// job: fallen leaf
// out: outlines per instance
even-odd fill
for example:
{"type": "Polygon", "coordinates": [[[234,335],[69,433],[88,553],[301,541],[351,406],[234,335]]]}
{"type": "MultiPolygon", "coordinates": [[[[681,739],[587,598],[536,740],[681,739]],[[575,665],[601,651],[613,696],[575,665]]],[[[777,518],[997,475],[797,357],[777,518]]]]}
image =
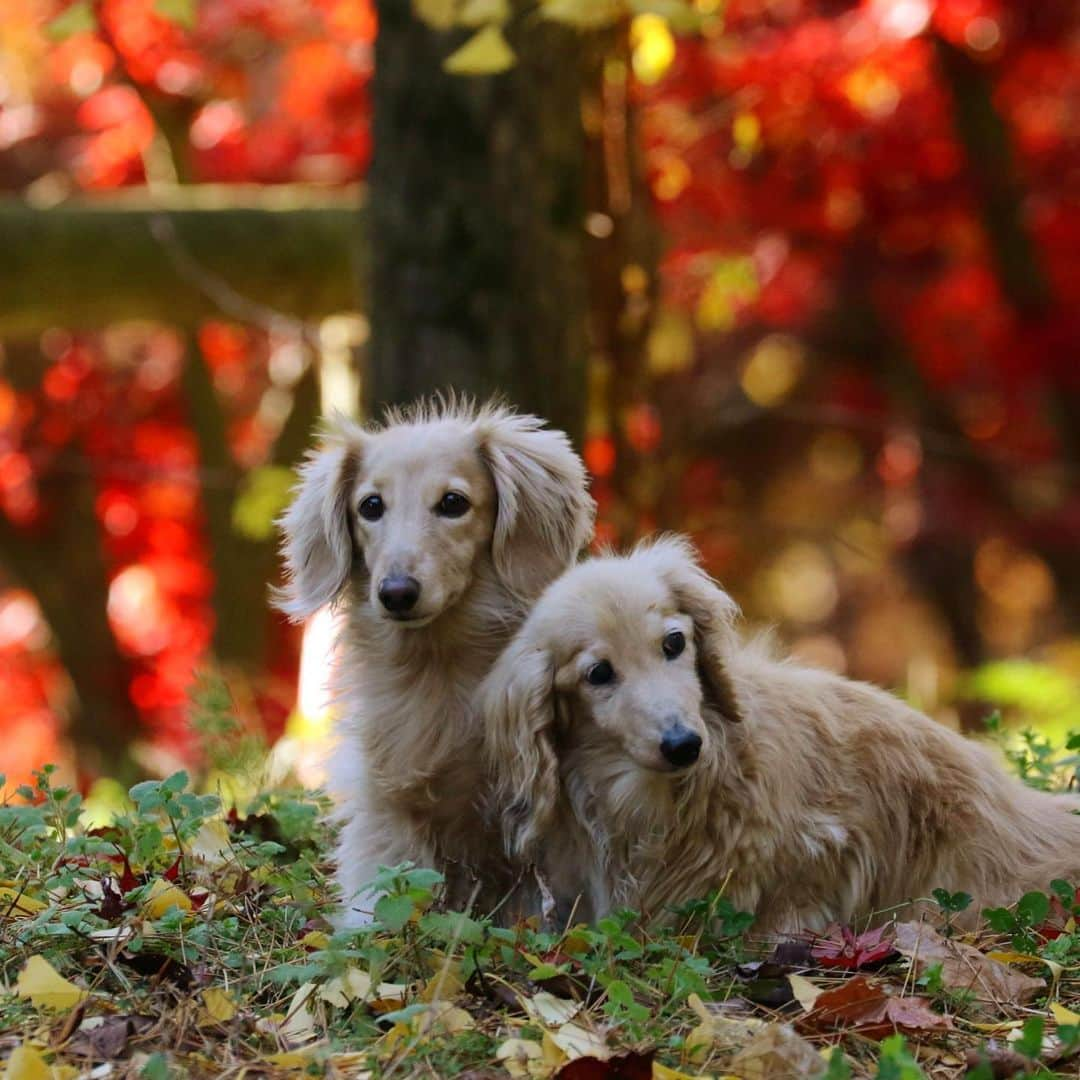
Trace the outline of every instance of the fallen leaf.
{"type": "Polygon", "coordinates": [[[803,1008],[804,1012],[810,1012],[813,1008],[816,1001],[824,989],[803,976],[792,974],[787,977],[795,998],[803,1008]]]}
{"type": "Polygon", "coordinates": [[[882,1038],[898,1030],[923,1032],[949,1030],[953,1027],[951,1019],[933,1011],[925,998],[890,995],[884,987],[860,975],[851,979],[836,989],[824,991],[816,1000],[814,1009],[796,1022],[800,1029],[815,1033],[837,1030],[851,1030],[872,1039],[882,1038]]]}
{"type": "Polygon", "coordinates": [[[1001,1045],[991,1038],[981,1049],[971,1049],[966,1052],[966,1067],[973,1071],[981,1066],[988,1067],[993,1078],[1009,1078],[1029,1075],[1032,1063],[1029,1059],[1018,1053],[1010,1047],[1001,1045]]]}
{"type": "Polygon", "coordinates": [[[652,1080],[653,1075],[652,1062],[655,1051],[649,1051],[644,1053],[630,1052],[605,1058],[589,1057],[582,1057],[572,1061],[563,1066],[556,1075],[561,1080],[652,1080]]]}
{"type": "Polygon", "coordinates": [[[314,1018],[309,1009],[308,1004],[316,988],[314,983],[309,982],[301,985],[292,997],[286,1017],[281,1023],[278,1030],[282,1037],[294,1044],[300,1044],[311,1041],[317,1037],[314,1018]]]}
{"type": "Polygon", "coordinates": [[[298,943],[306,948],[314,950],[324,950],[329,947],[330,941],[329,935],[323,931],[310,931],[300,938],[298,943]]]}
{"type": "Polygon", "coordinates": [[[233,856],[229,831],[224,821],[217,819],[205,821],[191,842],[187,852],[194,858],[212,867],[220,866],[232,860],[233,856]]]}
{"type": "Polygon", "coordinates": [[[415,1018],[415,1030],[421,1034],[444,1034],[453,1035],[475,1028],[475,1021],[467,1011],[446,1001],[439,1001],[432,1004],[415,1018]]]}
{"type": "Polygon", "coordinates": [[[237,1009],[235,1001],[229,992],[220,988],[211,987],[203,990],[201,995],[206,1015],[211,1021],[219,1023],[227,1023],[236,1015],[237,1009]]]}
{"type": "Polygon", "coordinates": [[[1046,982],[1015,970],[984,954],[974,947],[942,936],[929,924],[912,922],[898,925],[896,929],[896,947],[901,954],[911,959],[913,967],[920,974],[930,967],[940,964],[942,984],[950,990],[961,989],[973,992],[978,1000],[1002,1004],[1022,1004],[1045,991],[1046,982]]]}
{"type": "Polygon", "coordinates": [[[460,995],[464,990],[464,984],[454,964],[445,967],[425,983],[418,995],[419,1000],[426,1002],[445,1001],[451,1001],[460,995]]]}
{"type": "Polygon", "coordinates": [[[298,1050],[292,1050],[268,1055],[262,1060],[281,1069],[291,1069],[295,1070],[302,1069],[306,1070],[313,1060],[310,1051],[298,1050]]]}
{"type": "Polygon", "coordinates": [[[535,1066],[543,1064],[543,1049],[541,1043],[534,1040],[511,1038],[504,1041],[496,1050],[496,1057],[512,1077],[529,1077],[536,1076],[535,1066]]]}
{"type": "Polygon", "coordinates": [[[4,1080],[51,1080],[52,1073],[50,1067],[37,1049],[26,1045],[15,1048],[7,1059],[4,1074],[4,1080]]]}
{"type": "Polygon", "coordinates": [[[178,887],[163,878],[156,878],[152,884],[142,906],[142,913],[146,918],[155,919],[161,918],[168,911],[172,908],[178,908],[186,913],[192,910],[192,903],[189,897],[178,887]]]}
{"type": "Polygon", "coordinates": [[[801,1080],[823,1074],[826,1069],[825,1061],[813,1046],[799,1035],[787,1024],[772,1023],[766,1025],[730,1062],[732,1070],[744,1080],[801,1080]]]}
{"type": "Polygon", "coordinates": [[[5,886],[0,888],[0,916],[21,918],[34,915],[45,909],[47,905],[43,902],[19,890],[5,886]]]}
{"type": "Polygon", "coordinates": [[[611,1054],[603,1034],[576,1023],[567,1023],[550,1033],[551,1041],[571,1059],[588,1056],[605,1059],[611,1054]]]}
{"type": "MultiPolygon", "coordinates": [[[[652,1080],[713,1080],[713,1078],[704,1078],[697,1075],[682,1072],[654,1061],[652,1065],[652,1080]]],[[[739,1078],[726,1074],[716,1080],[739,1080],[739,1078]]]]}
{"type": "Polygon", "coordinates": [[[1050,1006],[1051,1013],[1058,1024],[1071,1025],[1080,1025],[1080,1015],[1057,1002],[1053,1002],[1050,1006]]]}
{"type": "Polygon", "coordinates": [[[557,1027],[568,1022],[575,1017],[582,1008],[581,1003],[557,997],[549,992],[541,991],[531,997],[523,999],[522,1003],[525,1010],[533,1019],[550,1027],[557,1027]]]}
{"type": "Polygon", "coordinates": [[[40,956],[31,956],[18,976],[15,989],[18,996],[29,999],[35,1006],[65,1011],[69,1010],[88,997],[88,992],[62,977],[47,960],[40,956]]]}
{"type": "Polygon", "coordinates": [[[985,1034],[999,1034],[1022,1028],[1023,1020],[1016,1020],[993,1022],[981,1022],[971,1021],[963,1017],[958,1017],[959,1021],[966,1027],[971,1028],[985,1034]]]}
{"type": "Polygon", "coordinates": [[[824,967],[836,967],[854,970],[881,963],[896,953],[891,928],[887,925],[856,935],[850,927],[835,924],[826,930],[825,935],[815,940],[811,948],[811,955],[814,961],[824,967]]]}
{"type": "Polygon", "coordinates": [[[131,1036],[146,1032],[155,1022],[153,1018],[145,1015],[134,1014],[129,1016],[89,1017],[83,1021],[65,1048],[66,1052],[104,1061],[114,1060],[122,1056],[126,1050],[131,1036]]]}

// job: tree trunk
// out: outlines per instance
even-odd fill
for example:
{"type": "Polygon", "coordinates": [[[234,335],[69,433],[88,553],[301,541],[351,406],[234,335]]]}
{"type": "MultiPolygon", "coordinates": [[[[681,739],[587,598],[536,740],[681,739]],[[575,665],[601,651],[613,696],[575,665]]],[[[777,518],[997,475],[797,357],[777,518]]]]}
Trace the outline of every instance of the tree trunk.
{"type": "MultiPolygon", "coordinates": [[[[220,483],[203,486],[202,496],[214,583],[213,605],[215,622],[212,648],[214,659],[228,670],[237,670],[253,676],[265,661],[268,622],[273,616],[268,607],[267,586],[274,579],[277,560],[275,539],[255,540],[239,534],[233,524],[233,509],[244,473],[236,464],[227,445],[225,418],[209,372],[194,340],[189,339],[183,372],[183,387],[189,422],[198,442],[202,466],[221,479],[220,483]]],[[[274,445],[271,464],[288,467],[296,464],[309,441],[318,416],[318,387],[315,363],[311,364],[294,389],[292,410],[274,445]]]]}
{"type": "Polygon", "coordinates": [[[579,438],[584,421],[587,302],[583,266],[583,183],[584,140],[580,122],[581,48],[577,35],[518,11],[507,33],[520,59],[512,70],[492,78],[445,74],[441,66],[462,36],[435,31],[414,17],[410,0],[380,0],[374,91],[374,158],[371,170],[369,214],[373,277],[370,295],[373,324],[365,399],[370,410],[440,389],[453,389],[483,396],[499,391],[524,410],[537,412],[579,438]]]}

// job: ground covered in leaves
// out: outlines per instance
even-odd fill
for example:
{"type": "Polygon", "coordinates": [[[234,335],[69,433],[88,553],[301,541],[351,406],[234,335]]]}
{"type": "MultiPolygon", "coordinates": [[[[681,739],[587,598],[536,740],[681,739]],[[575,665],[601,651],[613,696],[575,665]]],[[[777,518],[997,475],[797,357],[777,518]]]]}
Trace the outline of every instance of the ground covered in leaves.
{"type": "Polygon", "coordinates": [[[555,934],[527,924],[511,930],[440,909],[438,874],[404,866],[383,874],[376,926],[362,932],[335,933],[327,917],[332,905],[324,806],[308,793],[278,791],[226,812],[215,796],[193,793],[184,774],[132,788],[129,805],[105,827],[89,828],[78,794],[53,786],[49,770],[0,809],[0,1055],[7,1080],[70,1077],[300,1075],[366,1077],[560,1077],[569,1080],[705,1077],[780,1080],[785,1077],[997,1077],[1032,1074],[1077,1076],[1080,1049],[1080,937],[1073,884],[1057,882],[1007,908],[987,912],[981,933],[963,934],[952,925],[970,898],[937,892],[935,916],[922,923],[893,922],[874,930],[838,926],[821,938],[777,942],[755,939],[751,921],[718,896],[682,908],[669,929],[643,929],[630,912],[555,934]]]}

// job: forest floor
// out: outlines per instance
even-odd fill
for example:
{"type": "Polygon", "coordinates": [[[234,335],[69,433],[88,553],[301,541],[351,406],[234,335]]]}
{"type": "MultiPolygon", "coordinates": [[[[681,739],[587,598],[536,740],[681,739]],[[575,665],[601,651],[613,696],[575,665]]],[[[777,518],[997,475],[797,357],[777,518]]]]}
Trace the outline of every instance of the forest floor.
{"type": "Polygon", "coordinates": [[[325,806],[312,794],[277,790],[226,814],[217,797],[192,793],[184,774],[132,788],[129,807],[104,828],[87,828],[78,794],[54,786],[49,771],[0,809],[0,1068],[7,1079],[267,1075],[377,1077],[561,1077],[565,1080],[828,1077],[937,1078],[1080,1074],[1080,946],[1073,889],[1060,882],[990,913],[978,934],[952,930],[967,897],[938,892],[933,916],[921,923],[894,921],[870,932],[839,926],[820,938],[763,941],[722,896],[683,907],[670,928],[643,930],[630,912],[555,934],[527,924],[508,930],[440,909],[437,873],[402,867],[383,875],[376,925],[365,931],[335,933],[326,917],[332,905],[325,806]]]}

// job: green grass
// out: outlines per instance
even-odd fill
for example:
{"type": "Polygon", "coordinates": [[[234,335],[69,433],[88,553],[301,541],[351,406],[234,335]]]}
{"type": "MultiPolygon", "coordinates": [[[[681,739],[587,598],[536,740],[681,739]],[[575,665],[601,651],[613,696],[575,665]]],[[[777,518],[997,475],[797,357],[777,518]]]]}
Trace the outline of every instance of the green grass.
{"type": "MultiPolygon", "coordinates": [[[[970,992],[945,986],[933,967],[917,979],[903,958],[889,961],[871,976],[893,996],[919,995],[934,1017],[950,1016],[954,1030],[910,1028],[880,1042],[844,1024],[813,1025],[791,996],[787,975],[797,972],[825,989],[853,986],[854,971],[817,968],[805,946],[799,955],[764,960],[775,943],[756,940],[750,919],[718,895],[681,907],[667,927],[643,928],[629,911],[557,934],[530,922],[507,930],[476,916],[442,910],[441,879],[435,871],[403,865],[380,875],[376,925],[362,932],[334,932],[327,806],[318,796],[293,789],[262,793],[226,813],[217,795],[193,791],[185,774],[135,785],[106,826],[46,769],[0,809],[0,1025],[0,1050],[11,1078],[85,1075],[104,1062],[115,1062],[114,1075],[195,1077],[258,1074],[480,1077],[508,1075],[502,1059],[520,1054],[517,1075],[551,1076],[580,1056],[612,1057],[588,1076],[751,1076],[745,1046],[782,1023],[799,1027],[803,1041],[789,1034],[791,1053],[812,1047],[822,1076],[963,1076],[965,1056],[1016,1031],[1021,1049],[1076,1076],[1077,1028],[1050,1004],[1080,1010],[1080,934],[1072,933],[1070,888],[1062,882],[989,914],[990,927],[966,939],[980,947],[1023,951],[1018,967],[1047,979],[1047,994],[1028,1002],[979,1003],[970,992]],[[1044,923],[1056,910],[1066,931],[1051,938],[1044,923]]],[[[938,891],[939,925],[945,934],[970,898],[938,891]]],[[[1049,785],[1058,755],[1048,750],[1027,778],[1049,785]]]]}

